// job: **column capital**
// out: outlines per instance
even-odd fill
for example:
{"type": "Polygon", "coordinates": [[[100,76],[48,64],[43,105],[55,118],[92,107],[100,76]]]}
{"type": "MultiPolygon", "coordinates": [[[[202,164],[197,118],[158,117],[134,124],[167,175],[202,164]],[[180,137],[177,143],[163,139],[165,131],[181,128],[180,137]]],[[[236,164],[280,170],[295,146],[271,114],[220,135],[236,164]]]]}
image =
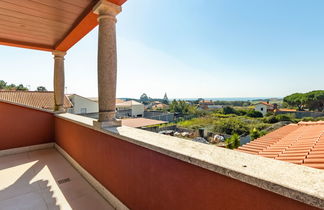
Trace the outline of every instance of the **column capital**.
{"type": "Polygon", "coordinates": [[[94,13],[99,15],[99,19],[101,15],[102,16],[110,16],[114,17],[120,13],[122,9],[121,6],[115,4],[110,2],[107,0],[101,0],[94,6],[93,11],[94,13]]]}
{"type": "Polygon", "coordinates": [[[65,51],[61,51],[55,50],[56,51],[52,51],[52,55],[54,55],[54,57],[58,57],[65,58],[63,57],[67,54],[66,53],[65,51]]]}

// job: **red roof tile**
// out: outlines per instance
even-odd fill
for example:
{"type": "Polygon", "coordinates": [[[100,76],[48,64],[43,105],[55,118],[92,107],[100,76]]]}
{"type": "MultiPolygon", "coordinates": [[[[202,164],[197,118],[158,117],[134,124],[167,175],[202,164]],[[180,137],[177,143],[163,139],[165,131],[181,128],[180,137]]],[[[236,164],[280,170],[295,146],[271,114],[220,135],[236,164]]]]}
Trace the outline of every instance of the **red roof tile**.
{"type": "MultiPolygon", "coordinates": [[[[0,100],[18,104],[20,104],[32,107],[49,110],[54,110],[55,103],[54,100],[54,92],[48,91],[43,92],[31,91],[0,91],[0,100]]],[[[67,96],[65,96],[64,101],[64,108],[70,108],[72,107],[72,103],[70,101],[67,96]]]]}
{"type": "Polygon", "coordinates": [[[293,163],[320,169],[324,169],[324,121],[320,121],[316,122],[303,122],[296,124],[291,124],[283,127],[238,148],[237,151],[253,154],[265,157],[274,159],[293,163]]]}

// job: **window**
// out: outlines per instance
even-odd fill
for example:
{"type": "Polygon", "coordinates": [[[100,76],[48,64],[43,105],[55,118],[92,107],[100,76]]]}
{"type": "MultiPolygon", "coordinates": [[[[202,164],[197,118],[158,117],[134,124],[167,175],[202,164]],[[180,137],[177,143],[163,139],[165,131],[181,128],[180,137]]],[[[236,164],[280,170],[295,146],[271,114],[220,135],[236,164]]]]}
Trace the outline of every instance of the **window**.
{"type": "Polygon", "coordinates": [[[263,111],[263,107],[262,106],[261,111],[263,111]]]}
{"type": "Polygon", "coordinates": [[[87,108],[81,108],[81,114],[83,114],[87,113],[87,108]]]}

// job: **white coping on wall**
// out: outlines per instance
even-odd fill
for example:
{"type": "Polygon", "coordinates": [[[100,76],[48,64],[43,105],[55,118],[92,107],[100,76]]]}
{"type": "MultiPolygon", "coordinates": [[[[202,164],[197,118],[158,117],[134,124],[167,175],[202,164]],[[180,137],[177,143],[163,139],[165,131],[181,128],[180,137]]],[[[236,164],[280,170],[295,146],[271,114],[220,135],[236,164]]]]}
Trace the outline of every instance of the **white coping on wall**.
{"type": "Polygon", "coordinates": [[[44,143],[46,144],[41,144],[29,146],[15,148],[4,150],[0,150],[0,157],[3,156],[17,154],[19,153],[23,153],[36,150],[44,149],[48,148],[52,148],[54,147],[54,143],[44,143]]]}
{"type": "Polygon", "coordinates": [[[60,145],[55,144],[55,148],[62,154],[85,179],[102,195],[115,209],[120,210],[129,210],[125,204],[124,204],[117,198],[108,190],[98,181],[89,173],[79,164],[63,149],[59,146],[60,145]]]}
{"type": "Polygon", "coordinates": [[[56,115],[57,117],[98,131],[106,134],[163,154],[229,177],[284,196],[319,208],[324,208],[324,170],[321,170],[277,160],[271,159],[218,147],[155,133],[124,126],[115,128],[108,130],[98,129],[93,126],[93,119],[81,116],[66,113],[56,115]]]}

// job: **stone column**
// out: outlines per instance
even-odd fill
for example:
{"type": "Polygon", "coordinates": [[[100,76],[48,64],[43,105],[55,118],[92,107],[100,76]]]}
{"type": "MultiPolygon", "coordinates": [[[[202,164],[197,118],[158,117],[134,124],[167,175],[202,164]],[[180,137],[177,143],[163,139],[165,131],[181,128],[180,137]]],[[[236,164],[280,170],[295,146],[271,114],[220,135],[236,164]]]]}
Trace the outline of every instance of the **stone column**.
{"type": "Polygon", "coordinates": [[[64,71],[64,57],[66,54],[66,52],[58,51],[53,51],[52,53],[54,56],[54,89],[55,111],[65,111],[63,106],[64,104],[64,90],[65,86],[64,71]]]}
{"type": "Polygon", "coordinates": [[[98,37],[98,92],[99,114],[99,121],[100,127],[104,127],[117,126],[121,125],[120,121],[116,120],[115,116],[116,114],[116,91],[117,69],[117,63],[116,40],[116,15],[121,11],[121,7],[105,0],[100,0],[94,8],[94,12],[98,15],[99,28],[98,37]]]}

